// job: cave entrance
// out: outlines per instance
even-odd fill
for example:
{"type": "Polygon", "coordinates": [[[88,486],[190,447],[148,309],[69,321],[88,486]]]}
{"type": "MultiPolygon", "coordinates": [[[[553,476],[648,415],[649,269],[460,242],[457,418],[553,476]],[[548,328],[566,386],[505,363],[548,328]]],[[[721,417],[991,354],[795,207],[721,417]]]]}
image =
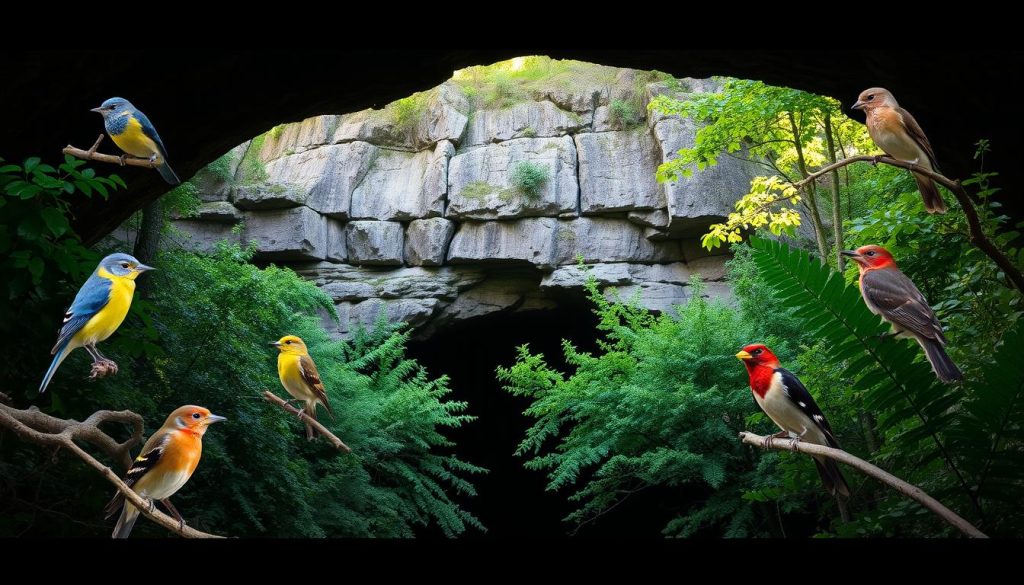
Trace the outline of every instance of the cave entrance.
{"type": "MultiPolygon", "coordinates": [[[[566,537],[575,530],[575,525],[561,520],[575,509],[575,503],[567,501],[573,490],[547,491],[545,473],[524,469],[526,458],[512,455],[533,420],[521,414],[532,402],[528,398],[514,396],[503,390],[495,375],[496,366],[508,367],[514,363],[516,347],[528,342],[532,353],[542,353],[551,366],[563,372],[572,372],[562,358],[561,341],[566,338],[582,351],[596,352],[596,317],[589,302],[581,294],[559,297],[557,309],[522,312],[502,312],[475,318],[441,330],[428,338],[410,342],[408,355],[423,364],[432,376],[446,374],[450,377],[451,399],[469,402],[468,412],[478,417],[476,421],[446,434],[456,442],[455,450],[459,457],[488,469],[489,473],[471,478],[479,495],[458,500],[489,529],[485,536],[474,530],[466,532],[469,538],[566,537]]],[[[581,537],[611,537],[636,533],[656,538],[665,521],[663,516],[646,509],[656,503],[644,497],[633,497],[613,513],[583,527],[576,534],[581,537]]]]}

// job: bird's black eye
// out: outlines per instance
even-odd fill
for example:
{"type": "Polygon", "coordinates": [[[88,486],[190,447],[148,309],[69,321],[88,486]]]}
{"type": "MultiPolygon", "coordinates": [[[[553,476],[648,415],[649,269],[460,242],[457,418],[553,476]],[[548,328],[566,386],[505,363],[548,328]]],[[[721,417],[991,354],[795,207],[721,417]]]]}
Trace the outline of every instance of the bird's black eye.
{"type": "Polygon", "coordinates": [[[288,344],[291,344],[292,342],[293,341],[289,340],[284,343],[288,344]]]}
{"type": "Polygon", "coordinates": [[[762,353],[762,349],[756,349],[751,353],[754,355],[758,355],[762,353]]]}
{"type": "Polygon", "coordinates": [[[870,94],[872,95],[867,96],[867,100],[870,101],[874,99],[874,94],[870,94]]]}
{"type": "Polygon", "coordinates": [[[197,419],[201,418],[201,414],[197,412],[192,415],[192,418],[197,419]]]}
{"type": "Polygon", "coordinates": [[[129,268],[129,263],[125,262],[122,262],[121,265],[124,268],[129,268]]]}
{"type": "Polygon", "coordinates": [[[870,256],[874,256],[875,254],[875,252],[873,251],[869,251],[865,252],[865,255],[870,256]]]}

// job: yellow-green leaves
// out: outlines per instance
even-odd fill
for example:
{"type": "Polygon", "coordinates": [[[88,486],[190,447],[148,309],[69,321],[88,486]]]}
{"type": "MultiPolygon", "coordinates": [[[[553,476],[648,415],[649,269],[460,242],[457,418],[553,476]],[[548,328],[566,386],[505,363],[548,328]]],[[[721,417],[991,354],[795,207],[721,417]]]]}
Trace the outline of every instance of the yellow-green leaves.
{"type": "Polygon", "coordinates": [[[709,250],[721,246],[723,242],[738,243],[742,241],[742,231],[767,227],[771,233],[777,236],[782,234],[793,235],[796,227],[800,226],[800,216],[795,207],[800,201],[800,195],[793,185],[776,176],[758,176],[751,181],[751,191],[734,204],[737,211],[729,214],[726,223],[713,224],[702,238],[702,246],[709,250]]]}

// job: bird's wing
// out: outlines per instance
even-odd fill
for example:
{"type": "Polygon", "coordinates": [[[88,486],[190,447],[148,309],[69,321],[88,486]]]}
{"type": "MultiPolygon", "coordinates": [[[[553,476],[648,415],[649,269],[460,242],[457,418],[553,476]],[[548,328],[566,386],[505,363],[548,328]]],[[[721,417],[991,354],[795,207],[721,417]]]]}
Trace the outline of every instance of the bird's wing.
{"type": "Polygon", "coordinates": [[[325,390],[314,362],[308,355],[302,355],[299,360],[299,365],[300,373],[303,379],[309,387],[316,395],[321,404],[323,404],[333,418],[334,416],[329,404],[325,390]]]}
{"type": "Polygon", "coordinates": [[[167,159],[167,154],[164,145],[155,128],[146,115],[137,110],[133,114],[139,122],[141,126],[143,133],[152,140],[153,140],[159,149],[161,157],[166,161],[167,159]]]}
{"type": "Polygon", "coordinates": [[[939,171],[935,155],[928,139],[914,117],[906,110],[901,107],[897,107],[896,110],[901,117],[904,126],[909,136],[918,144],[928,157],[934,171],[938,173],[939,171]]]}
{"type": "Polygon", "coordinates": [[[898,270],[890,269],[868,270],[863,276],[861,290],[868,302],[876,307],[884,318],[906,331],[945,343],[945,339],[940,325],[933,311],[922,294],[908,277],[898,270]]]}
{"type": "Polygon", "coordinates": [[[112,283],[109,279],[103,278],[94,273],[81,288],[66,313],[58,335],[57,341],[51,353],[55,353],[94,316],[106,306],[109,301],[112,283]]]}
{"type": "Polygon", "coordinates": [[[829,422],[807,389],[795,375],[783,368],[777,368],[776,372],[780,374],[784,392],[788,398],[820,428],[831,446],[839,449],[839,444],[835,438],[829,422]]]}
{"type": "MultiPolygon", "coordinates": [[[[133,461],[123,480],[128,487],[134,487],[137,482],[157,465],[161,458],[170,438],[170,433],[156,433],[148,440],[139,456],[133,461]]],[[[105,508],[105,513],[108,518],[120,509],[124,499],[123,495],[119,490],[105,508]]]]}

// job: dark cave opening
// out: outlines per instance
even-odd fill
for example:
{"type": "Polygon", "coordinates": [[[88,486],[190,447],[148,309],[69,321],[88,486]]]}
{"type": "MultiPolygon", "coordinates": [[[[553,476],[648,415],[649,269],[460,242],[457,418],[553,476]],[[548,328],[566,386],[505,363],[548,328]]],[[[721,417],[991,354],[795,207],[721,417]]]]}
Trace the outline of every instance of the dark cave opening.
{"type": "MultiPolygon", "coordinates": [[[[582,351],[596,351],[596,318],[585,298],[559,298],[559,309],[527,312],[504,312],[477,318],[439,332],[428,339],[410,342],[408,355],[420,361],[432,376],[446,374],[450,377],[451,399],[469,402],[468,412],[479,419],[447,434],[456,442],[455,452],[463,459],[488,469],[489,473],[471,478],[479,493],[476,497],[460,498],[463,506],[477,516],[489,531],[484,536],[472,529],[465,534],[471,538],[563,538],[575,531],[576,525],[562,520],[577,507],[567,499],[575,490],[546,491],[545,473],[524,469],[526,459],[513,454],[532,421],[521,413],[531,404],[528,398],[514,396],[503,390],[494,373],[498,365],[507,367],[514,363],[516,347],[528,342],[532,353],[542,353],[550,365],[564,372],[571,371],[562,357],[561,341],[566,338],[582,351]]],[[[620,537],[627,535],[643,538],[658,538],[671,513],[689,494],[674,490],[652,488],[633,495],[613,510],[574,532],[578,537],[620,537]]],[[[424,531],[424,536],[440,536],[439,530],[424,531]]]]}

